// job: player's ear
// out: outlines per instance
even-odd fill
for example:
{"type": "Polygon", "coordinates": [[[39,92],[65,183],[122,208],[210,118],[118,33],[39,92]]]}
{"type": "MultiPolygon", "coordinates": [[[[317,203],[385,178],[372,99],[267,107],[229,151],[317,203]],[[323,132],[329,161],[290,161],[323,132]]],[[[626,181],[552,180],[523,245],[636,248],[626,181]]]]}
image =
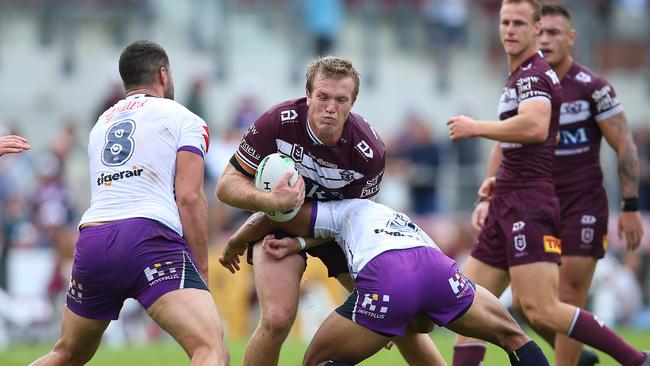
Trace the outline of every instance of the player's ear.
{"type": "Polygon", "coordinates": [[[307,96],[306,101],[308,107],[310,103],[310,94],[309,90],[306,89],[306,98],[307,96]]]}
{"type": "Polygon", "coordinates": [[[576,30],[573,28],[571,28],[569,32],[569,44],[572,48],[574,46],[577,36],[576,30]]]}

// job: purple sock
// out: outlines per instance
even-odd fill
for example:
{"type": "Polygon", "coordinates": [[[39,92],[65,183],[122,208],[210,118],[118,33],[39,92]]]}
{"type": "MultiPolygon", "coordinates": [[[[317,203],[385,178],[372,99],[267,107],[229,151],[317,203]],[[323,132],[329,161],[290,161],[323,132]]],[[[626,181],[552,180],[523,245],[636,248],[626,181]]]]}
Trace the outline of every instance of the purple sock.
{"type": "Polygon", "coordinates": [[[485,355],[486,349],[486,345],[482,343],[466,343],[455,345],[454,349],[453,360],[452,366],[479,366],[483,360],[485,355]]]}
{"type": "Polygon", "coordinates": [[[617,334],[603,323],[598,320],[593,314],[585,310],[577,308],[573,321],[568,333],[568,336],[600,350],[608,354],[624,366],[638,366],[644,361],[645,355],[628,344],[617,334]]]}

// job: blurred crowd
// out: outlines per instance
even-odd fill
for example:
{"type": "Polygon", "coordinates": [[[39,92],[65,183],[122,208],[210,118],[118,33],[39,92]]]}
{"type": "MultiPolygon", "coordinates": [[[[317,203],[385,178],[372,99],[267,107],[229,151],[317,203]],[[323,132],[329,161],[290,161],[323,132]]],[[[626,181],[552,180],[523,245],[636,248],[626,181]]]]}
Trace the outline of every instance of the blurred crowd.
{"type": "MultiPolygon", "coordinates": [[[[93,116],[77,116],[58,122],[59,132],[48,138],[48,142],[26,153],[1,157],[0,163],[0,349],[11,341],[38,341],[53,337],[67,286],[79,219],[88,202],[86,168],[84,161],[88,132],[99,114],[122,98],[124,91],[119,83],[103,86],[107,94],[96,105],[93,116]]],[[[476,238],[468,221],[485,161],[478,144],[471,140],[452,144],[432,128],[436,116],[429,116],[415,104],[402,112],[403,120],[391,121],[400,131],[392,136],[383,136],[388,151],[386,172],[379,200],[398,210],[405,211],[436,240],[446,253],[462,262],[476,238]]],[[[467,0],[238,0],[217,2],[231,11],[255,11],[262,17],[272,15],[269,5],[301,16],[306,54],[319,55],[335,52],[345,17],[357,17],[370,27],[378,20],[395,28],[395,46],[406,53],[415,49],[430,55],[435,75],[432,85],[438,93],[454,92],[448,76],[452,71],[456,49],[467,47],[469,22],[479,22],[478,27],[491,28],[496,21],[500,0],[471,1],[467,0]]],[[[231,336],[246,337],[256,323],[256,301],[249,268],[233,276],[217,264],[216,259],[229,234],[247,217],[246,213],[219,203],[213,193],[215,184],[247,128],[267,106],[262,104],[254,79],[241,88],[227,120],[214,125],[225,126],[211,131],[212,140],[206,162],[206,193],[210,200],[211,286],[231,336]]],[[[600,262],[592,290],[591,307],[600,318],[611,324],[650,328],[650,239],[646,237],[641,251],[627,254],[616,237],[613,223],[610,230],[610,250],[605,260],[600,262]]],[[[145,35],[155,18],[154,1],[62,0],[2,1],[0,6],[29,7],[40,10],[41,42],[45,46],[55,41],[59,21],[93,16],[111,18],[113,41],[122,45],[127,38],[125,25],[135,16],[145,35]]],[[[571,2],[570,7],[582,6],[598,18],[600,37],[592,57],[582,56],[582,60],[591,60],[601,71],[618,65],[642,72],[638,49],[650,49],[647,38],[620,30],[613,18],[616,13],[650,8],[643,0],[583,0],[571,2]],[[617,46],[619,58],[611,58],[606,50],[617,46]]],[[[160,337],[161,332],[144,318],[138,305],[132,304],[124,308],[126,322],[117,322],[107,334],[109,346],[160,337]]],[[[641,162],[640,203],[647,229],[650,222],[650,121],[631,121],[641,162]]],[[[204,74],[191,80],[179,80],[176,88],[189,90],[180,102],[210,123],[212,116],[206,115],[211,77],[204,74]]],[[[331,297],[333,305],[343,296],[342,289],[323,280],[326,276],[314,262],[306,276],[304,298],[331,297]]],[[[72,75],[75,70],[74,33],[62,32],[67,41],[62,71],[72,75]]],[[[209,48],[217,42],[204,34],[202,29],[189,27],[189,43],[197,49],[209,48]]],[[[497,33],[485,31],[489,38],[482,51],[494,59],[500,54],[497,33]]],[[[0,121],[0,134],[23,134],[20,119],[0,121]]],[[[199,17],[208,0],[192,0],[192,17],[199,17]]],[[[301,316],[325,316],[308,313],[316,308],[304,300],[301,316]]],[[[370,67],[363,78],[369,85],[375,78],[370,67]]],[[[306,334],[310,325],[318,322],[297,322],[306,334]]],[[[605,165],[606,174],[615,174],[615,164],[605,165]]],[[[610,221],[616,223],[618,207],[613,206],[610,221]]],[[[607,187],[610,194],[617,195],[618,187],[607,187]]],[[[368,41],[368,53],[372,55],[372,42],[368,41]]]]}

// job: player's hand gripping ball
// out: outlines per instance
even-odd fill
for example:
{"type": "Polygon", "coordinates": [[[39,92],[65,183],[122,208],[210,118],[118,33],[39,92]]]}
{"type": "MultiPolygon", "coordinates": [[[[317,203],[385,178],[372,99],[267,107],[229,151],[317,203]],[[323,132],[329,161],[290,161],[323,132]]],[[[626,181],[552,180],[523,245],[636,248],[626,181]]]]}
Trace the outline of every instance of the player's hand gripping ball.
{"type": "MultiPolygon", "coordinates": [[[[290,172],[294,174],[289,181],[289,185],[292,186],[298,181],[298,172],[295,166],[295,162],[289,157],[280,153],[274,153],[265,157],[259,164],[255,177],[255,185],[258,189],[269,192],[276,187],[285,174],[290,172]]],[[[301,207],[297,207],[289,211],[269,211],[265,214],[271,219],[278,222],[284,222],[292,219],[301,207]]]]}

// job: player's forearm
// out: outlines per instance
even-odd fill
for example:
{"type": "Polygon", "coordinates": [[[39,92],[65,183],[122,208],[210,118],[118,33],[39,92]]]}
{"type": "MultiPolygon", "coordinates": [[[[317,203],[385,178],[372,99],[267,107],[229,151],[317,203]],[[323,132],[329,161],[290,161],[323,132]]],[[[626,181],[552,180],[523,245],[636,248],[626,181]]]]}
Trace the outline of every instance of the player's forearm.
{"type": "Polygon", "coordinates": [[[231,237],[229,241],[236,243],[246,243],[259,241],[267,234],[277,229],[278,223],[271,220],[262,212],[256,212],[249,217],[238,229],[231,237]]]}
{"type": "Polygon", "coordinates": [[[228,205],[248,211],[254,212],[259,211],[269,211],[269,206],[267,202],[269,193],[258,190],[250,179],[240,174],[234,172],[232,173],[225,173],[220,179],[215,190],[217,198],[222,202],[228,205]]]}
{"type": "Polygon", "coordinates": [[[496,176],[500,165],[502,160],[502,151],[500,146],[498,142],[493,145],[490,153],[489,158],[485,175],[485,179],[487,179],[496,176]]]}
{"type": "Polygon", "coordinates": [[[477,128],[477,134],[482,137],[501,142],[529,144],[543,143],[548,138],[548,125],[542,122],[536,121],[528,116],[519,114],[503,121],[479,121],[477,128]]]}
{"type": "Polygon", "coordinates": [[[637,147],[630,136],[626,141],[618,146],[617,156],[618,162],[618,171],[623,198],[627,198],[638,197],[640,171],[639,166],[637,147]]]}
{"type": "Polygon", "coordinates": [[[208,209],[206,197],[202,192],[193,194],[187,194],[182,197],[177,197],[177,203],[183,229],[183,236],[193,256],[196,261],[196,265],[204,281],[208,282],[208,250],[207,246],[208,240],[208,209]]]}

